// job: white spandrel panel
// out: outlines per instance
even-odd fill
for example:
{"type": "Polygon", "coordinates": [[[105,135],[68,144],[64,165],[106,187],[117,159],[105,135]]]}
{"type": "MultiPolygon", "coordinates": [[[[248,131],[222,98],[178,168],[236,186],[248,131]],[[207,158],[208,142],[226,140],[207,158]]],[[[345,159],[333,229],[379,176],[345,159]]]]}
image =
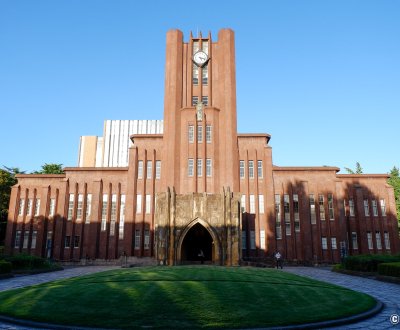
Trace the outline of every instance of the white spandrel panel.
{"type": "Polygon", "coordinates": [[[101,167],[103,162],[103,143],[104,139],[103,137],[99,137],[97,138],[96,151],[96,157],[95,166],[97,167],[101,167]]]}
{"type": "Polygon", "coordinates": [[[110,146],[111,128],[111,122],[110,120],[106,120],[105,122],[104,139],[104,147],[103,166],[105,167],[109,167],[108,162],[110,155],[110,146]]]}

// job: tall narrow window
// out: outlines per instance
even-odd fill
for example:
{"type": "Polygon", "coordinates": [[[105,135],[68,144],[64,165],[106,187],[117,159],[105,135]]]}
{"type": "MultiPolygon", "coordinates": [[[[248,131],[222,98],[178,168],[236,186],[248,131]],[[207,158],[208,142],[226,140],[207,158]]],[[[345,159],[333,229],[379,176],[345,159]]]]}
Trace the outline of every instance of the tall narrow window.
{"type": "Polygon", "coordinates": [[[135,230],[135,249],[140,249],[141,239],[141,235],[140,230],[135,230]]]}
{"type": "Polygon", "coordinates": [[[194,125],[189,125],[188,128],[188,139],[189,143],[194,143],[194,125]]]}
{"type": "Polygon", "coordinates": [[[350,216],[354,217],[355,216],[355,212],[354,201],[351,197],[349,200],[349,208],[350,216]]]}
{"type": "Polygon", "coordinates": [[[196,106],[198,102],[199,99],[198,96],[192,96],[192,106],[196,106]]]}
{"type": "Polygon", "coordinates": [[[276,237],[277,239],[281,239],[282,238],[281,219],[281,206],[280,195],[276,194],[275,197],[275,208],[276,226],[276,237]]]}
{"type": "Polygon", "coordinates": [[[143,177],[143,162],[144,161],[140,160],[138,162],[138,179],[142,179],[143,177]]]}
{"type": "Polygon", "coordinates": [[[337,244],[336,237],[332,237],[331,240],[331,246],[332,250],[336,250],[337,248],[337,244]]]}
{"type": "Polygon", "coordinates": [[[150,248],[150,231],[146,229],[144,232],[144,249],[147,250],[150,248]]]}
{"type": "Polygon", "coordinates": [[[77,220],[81,220],[82,219],[83,203],[83,194],[78,194],[77,212],[77,216],[76,214],[77,220]]]}
{"type": "Polygon", "coordinates": [[[206,175],[207,177],[211,177],[212,175],[212,160],[210,159],[206,159],[206,175]]]}
{"type": "Polygon", "coordinates": [[[390,250],[390,242],[389,233],[385,231],[384,233],[384,237],[385,247],[387,250],[390,250]]]}
{"type": "Polygon", "coordinates": [[[212,139],[212,126],[210,125],[206,125],[206,141],[207,143],[211,143],[212,139]]]}
{"type": "Polygon", "coordinates": [[[245,176],[245,162],[244,160],[240,160],[239,164],[240,166],[239,165],[240,173],[240,177],[242,180],[245,176]]]}
{"type": "Polygon", "coordinates": [[[300,224],[299,207],[299,203],[298,194],[293,194],[293,205],[294,219],[295,231],[298,232],[300,231],[300,224]]]}
{"type": "Polygon", "coordinates": [[[263,250],[265,250],[265,232],[264,230],[260,230],[260,248],[263,250]]]}
{"type": "Polygon", "coordinates": [[[36,198],[35,203],[34,217],[35,216],[39,216],[40,212],[40,204],[41,200],[38,198],[36,198]]]}
{"type": "Polygon", "coordinates": [[[287,236],[291,235],[291,231],[290,212],[290,204],[289,195],[285,194],[284,197],[284,209],[285,227],[286,234],[287,236]]]}
{"type": "Polygon", "coordinates": [[[153,161],[149,160],[147,162],[147,179],[151,179],[152,177],[152,162],[153,161]]]}
{"type": "Polygon", "coordinates": [[[27,209],[26,214],[27,216],[31,216],[32,215],[33,201],[30,197],[27,201],[27,209]]]}
{"type": "Polygon", "coordinates": [[[142,195],[138,194],[136,200],[136,213],[139,214],[142,212],[142,195]]]}
{"type": "Polygon", "coordinates": [[[323,221],[325,220],[325,212],[324,201],[324,197],[323,195],[319,195],[319,208],[320,220],[323,221]]]}
{"type": "Polygon", "coordinates": [[[351,234],[353,249],[357,250],[358,248],[358,243],[357,234],[356,232],[352,232],[351,234]]]}
{"type": "Polygon", "coordinates": [[[250,178],[254,178],[254,161],[250,160],[248,161],[249,177],[250,178]]]}
{"type": "Polygon", "coordinates": [[[250,233],[250,247],[252,250],[256,249],[255,231],[251,230],[250,233]]]}
{"type": "Polygon", "coordinates": [[[23,245],[23,249],[27,249],[28,247],[29,235],[29,231],[24,231],[23,245]]]}
{"type": "Polygon", "coordinates": [[[161,162],[160,160],[156,160],[156,179],[160,179],[161,177],[161,162]]]}
{"type": "Polygon", "coordinates": [[[250,195],[250,213],[254,214],[255,212],[255,196],[251,194],[250,195]]]}
{"type": "Polygon", "coordinates": [[[257,163],[258,178],[263,178],[263,167],[262,160],[258,160],[257,163]]]}
{"type": "Polygon", "coordinates": [[[246,195],[241,195],[241,206],[242,212],[246,212],[246,195]]]}
{"type": "Polygon", "coordinates": [[[315,203],[315,199],[313,194],[310,194],[309,197],[310,208],[310,212],[311,224],[316,224],[316,216],[315,203]]]}
{"type": "Polygon", "coordinates": [[[200,125],[198,125],[197,128],[197,141],[198,143],[202,143],[203,141],[203,127],[200,125]]]}
{"type": "Polygon", "coordinates": [[[192,159],[188,159],[188,175],[189,177],[193,177],[194,173],[194,160],[192,159]]]}
{"type": "Polygon", "coordinates": [[[386,208],[385,201],[384,199],[380,199],[381,212],[382,216],[386,216],[386,208]]]}
{"type": "Polygon", "coordinates": [[[208,96],[202,96],[202,103],[205,105],[203,106],[208,106],[208,96]]]}
{"type": "Polygon", "coordinates": [[[17,229],[14,243],[14,247],[16,248],[19,248],[21,243],[21,232],[22,231],[18,230],[17,229]]]}
{"type": "Polygon", "coordinates": [[[370,216],[369,206],[368,199],[364,199],[364,210],[365,216],[370,216]]]}
{"type": "Polygon", "coordinates": [[[64,243],[64,247],[66,248],[70,248],[71,244],[71,236],[67,235],[66,237],[65,235],[64,243]]]}
{"type": "Polygon", "coordinates": [[[91,212],[92,204],[92,194],[87,194],[86,199],[86,208],[85,223],[90,223],[91,212]]]}
{"type": "Polygon", "coordinates": [[[372,200],[373,214],[374,217],[377,217],[378,215],[378,209],[377,202],[376,200],[372,200]]]}
{"type": "MultiPolygon", "coordinates": [[[[194,85],[198,85],[199,77],[199,67],[195,64],[193,64],[193,78],[192,76],[193,83],[194,85]]],[[[197,102],[196,103],[197,105],[197,102]]]]}
{"type": "Polygon", "coordinates": [[[120,212],[119,229],[119,239],[123,239],[124,237],[124,230],[125,212],[125,205],[126,197],[125,195],[121,195],[120,208],[120,212]]]}
{"type": "MultiPolygon", "coordinates": [[[[204,65],[206,66],[203,66],[202,71],[202,83],[203,85],[207,85],[208,83],[208,65],[204,65]]],[[[207,104],[203,102],[206,106],[207,104]]]]}
{"type": "Polygon", "coordinates": [[[377,249],[379,250],[383,249],[382,248],[381,236],[380,231],[376,231],[375,233],[376,241],[377,249]]]}
{"type": "Polygon", "coordinates": [[[260,214],[264,214],[264,207],[265,209],[264,202],[264,195],[260,195],[258,196],[259,200],[259,212],[260,214]]]}
{"type": "Polygon", "coordinates": [[[103,194],[102,205],[101,222],[101,230],[104,231],[106,230],[107,212],[108,204],[108,196],[107,194],[103,194]]]}
{"type": "Polygon", "coordinates": [[[197,159],[197,176],[200,177],[202,176],[202,159],[197,159]]]}
{"type": "Polygon", "coordinates": [[[367,233],[368,248],[369,250],[373,250],[373,247],[372,234],[369,230],[367,233]]]}
{"type": "Polygon", "coordinates": [[[334,220],[334,211],[333,200],[333,196],[332,194],[328,194],[328,206],[329,218],[330,220],[334,220]]]}
{"type": "Polygon", "coordinates": [[[51,198],[50,200],[49,215],[51,217],[55,215],[55,202],[56,202],[55,198],[51,198]]]}
{"type": "Polygon", "coordinates": [[[247,249],[247,238],[246,231],[244,230],[242,230],[242,249],[245,250],[247,249]]]}
{"type": "Polygon", "coordinates": [[[37,235],[37,231],[32,231],[31,245],[31,249],[35,249],[36,247],[37,235]]]}
{"type": "Polygon", "coordinates": [[[117,216],[117,195],[115,194],[112,195],[111,204],[111,209],[110,228],[110,236],[114,236],[115,234],[115,227],[117,216]]]}
{"type": "Polygon", "coordinates": [[[150,214],[151,212],[151,196],[150,194],[146,194],[146,206],[145,210],[146,214],[150,214]]]}
{"type": "Polygon", "coordinates": [[[20,198],[19,205],[18,215],[21,216],[23,215],[25,204],[25,199],[22,198],[21,200],[20,198]]]}
{"type": "Polygon", "coordinates": [[[322,240],[322,248],[323,250],[327,250],[327,239],[326,237],[322,237],[321,242],[322,240]]]}
{"type": "Polygon", "coordinates": [[[72,220],[73,215],[74,203],[74,194],[69,194],[69,200],[68,209],[67,220],[72,220]]]}
{"type": "Polygon", "coordinates": [[[78,248],[79,246],[80,240],[80,236],[74,236],[74,248],[78,248]]]}

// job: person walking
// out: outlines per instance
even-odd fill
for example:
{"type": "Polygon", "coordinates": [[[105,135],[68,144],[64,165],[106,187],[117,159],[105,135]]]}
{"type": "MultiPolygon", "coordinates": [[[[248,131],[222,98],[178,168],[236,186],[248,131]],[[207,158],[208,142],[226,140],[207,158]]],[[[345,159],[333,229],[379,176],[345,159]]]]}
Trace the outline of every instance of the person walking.
{"type": "Polygon", "coordinates": [[[280,266],[281,269],[283,269],[282,256],[280,252],[278,250],[275,254],[276,266],[277,270],[280,266]]]}

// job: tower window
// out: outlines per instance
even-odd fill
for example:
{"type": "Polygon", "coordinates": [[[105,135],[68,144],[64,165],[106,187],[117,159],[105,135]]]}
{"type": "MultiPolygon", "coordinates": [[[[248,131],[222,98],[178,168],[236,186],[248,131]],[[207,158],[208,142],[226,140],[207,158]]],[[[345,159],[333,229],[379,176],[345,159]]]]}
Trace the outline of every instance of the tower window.
{"type": "Polygon", "coordinates": [[[160,179],[161,177],[161,162],[160,160],[156,160],[156,179],[160,179]]]}
{"type": "Polygon", "coordinates": [[[263,177],[263,169],[262,160],[258,160],[257,162],[258,170],[258,177],[261,178],[263,177]]]}
{"type": "Polygon", "coordinates": [[[245,162],[244,160],[240,160],[239,166],[240,170],[240,178],[242,178],[242,180],[245,176],[245,162]]]}
{"type": "Polygon", "coordinates": [[[254,162],[251,160],[248,161],[249,179],[250,178],[254,178],[254,162]]]}
{"type": "Polygon", "coordinates": [[[189,143],[194,143],[194,127],[193,125],[189,125],[188,128],[188,137],[189,143]]]}
{"type": "Polygon", "coordinates": [[[147,162],[147,179],[151,179],[152,177],[152,162],[153,161],[149,160],[147,162]]]}
{"type": "Polygon", "coordinates": [[[197,141],[198,143],[202,143],[203,137],[203,132],[202,128],[204,128],[200,125],[198,125],[197,130],[197,141]]]}
{"type": "Polygon", "coordinates": [[[208,65],[205,65],[202,69],[202,83],[203,85],[207,85],[208,83],[208,65]]]}
{"type": "Polygon", "coordinates": [[[192,96],[192,106],[196,106],[198,102],[199,98],[198,96],[192,96]]]}
{"type": "Polygon", "coordinates": [[[208,96],[202,96],[202,102],[206,107],[208,104],[208,96]]]}
{"type": "Polygon", "coordinates": [[[194,160],[192,159],[188,159],[188,175],[189,177],[193,177],[194,167],[194,160]]]}
{"type": "Polygon", "coordinates": [[[193,64],[193,75],[192,80],[194,85],[198,85],[199,77],[199,67],[197,65],[193,64]]]}
{"type": "Polygon", "coordinates": [[[212,126],[210,125],[206,125],[206,141],[207,143],[211,143],[212,135],[212,126]]]}
{"type": "Polygon", "coordinates": [[[202,176],[202,159],[197,159],[197,176],[200,177],[202,176]]]}
{"type": "Polygon", "coordinates": [[[212,160],[210,159],[206,159],[206,175],[207,177],[211,177],[212,175],[212,160]]]}

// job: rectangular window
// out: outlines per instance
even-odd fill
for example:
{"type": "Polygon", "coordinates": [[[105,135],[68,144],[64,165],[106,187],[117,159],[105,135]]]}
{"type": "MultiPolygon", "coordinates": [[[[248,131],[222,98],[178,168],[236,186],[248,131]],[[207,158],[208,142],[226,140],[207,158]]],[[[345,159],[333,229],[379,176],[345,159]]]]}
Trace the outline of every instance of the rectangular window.
{"type": "Polygon", "coordinates": [[[264,195],[260,195],[258,196],[259,202],[259,212],[260,214],[264,214],[264,207],[265,209],[264,202],[264,195]]]}
{"type": "Polygon", "coordinates": [[[90,223],[91,212],[92,200],[92,194],[87,194],[86,199],[86,208],[85,223],[90,223]]]}
{"type": "Polygon", "coordinates": [[[315,203],[315,199],[313,194],[310,194],[309,196],[310,210],[310,214],[311,224],[316,224],[316,216],[315,203]]]}
{"type": "Polygon", "coordinates": [[[202,159],[197,159],[197,176],[200,177],[202,176],[202,159]]]}
{"type": "Polygon", "coordinates": [[[329,218],[330,220],[334,220],[334,211],[333,200],[333,196],[332,194],[328,194],[328,206],[329,218]]]}
{"type": "Polygon", "coordinates": [[[49,215],[51,217],[55,215],[55,202],[56,202],[55,198],[51,198],[50,200],[49,215]]]}
{"type": "Polygon", "coordinates": [[[67,220],[72,220],[73,215],[74,203],[74,194],[70,194],[69,197],[68,211],[67,220]]]}
{"type": "Polygon", "coordinates": [[[188,139],[189,143],[194,143],[194,125],[189,125],[188,128],[188,139]]]}
{"type": "Polygon", "coordinates": [[[141,239],[141,235],[140,230],[135,230],[135,249],[140,249],[141,239]]]}
{"type": "Polygon", "coordinates": [[[245,250],[247,249],[247,238],[246,231],[244,230],[242,230],[242,249],[245,250]]]}
{"type": "Polygon", "coordinates": [[[254,162],[251,160],[248,161],[249,179],[250,178],[254,178],[254,162]]]}
{"type": "Polygon", "coordinates": [[[149,160],[147,162],[147,179],[151,179],[152,177],[152,162],[153,161],[149,160]]]}
{"type": "Polygon", "coordinates": [[[258,178],[263,178],[263,169],[262,160],[258,160],[257,163],[258,178]]]}
{"type": "Polygon", "coordinates": [[[358,249],[358,245],[357,234],[356,232],[352,232],[351,234],[352,240],[353,249],[356,250],[358,249]]]}
{"type": "Polygon", "coordinates": [[[384,237],[385,247],[387,250],[390,250],[390,242],[389,233],[385,231],[384,233],[384,237]]]}
{"type": "Polygon", "coordinates": [[[136,202],[136,213],[139,214],[142,212],[142,195],[137,195],[136,202]]]}
{"type": "Polygon", "coordinates": [[[367,233],[368,248],[369,250],[373,250],[373,247],[372,234],[369,230],[367,233]]]}
{"type": "Polygon", "coordinates": [[[386,208],[385,201],[384,199],[380,199],[380,203],[382,216],[386,216],[386,208]]]}
{"type": "Polygon", "coordinates": [[[146,201],[145,212],[146,214],[150,214],[151,212],[151,196],[150,194],[146,194],[146,201]]]}
{"type": "Polygon", "coordinates": [[[198,143],[202,143],[203,141],[203,127],[200,125],[198,125],[197,128],[197,141],[198,143]]]}
{"type": "Polygon", "coordinates": [[[208,40],[206,39],[207,40],[203,40],[202,43],[202,49],[207,55],[208,53],[208,40]]]}
{"type": "Polygon", "coordinates": [[[23,247],[23,249],[27,249],[28,247],[29,235],[29,231],[24,231],[23,247]]]}
{"type": "Polygon", "coordinates": [[[266,245],[265,244],[265,232],[266,231],[262,230],[260,232],[260,246],[262,250],[265,250],[266,245]]]}
{"type": "Polygon", "coordinates": [[[14,245],[15,248],[19,248],[20,247],[21,239],[21,231],[19,230],[17,230],[16,233],[14,245]]]}
{"type": "Polygon", "coordinates": [[[370,216],[369,207],[368,199],[364,199],[364,210],[365,216],[370,216]]]}
{"type": "MultiPolygon", "coordinates": [[[[208,106],[208,96],[202,96],[202,103],[205,105],[203,106],[208,106]]],[[[204,74],[204,70],[203,68],[203,72],[204,74]]]]}
{"type": "Polygon", "coordinates": [[[80,240],[80,236],[74,236],[74,248],[78,248],[79,246],[80,240]]]}
{"type": "Polygon", "coordinates": [[[255,212],[255,196],[251,194],[250,195],[250,213],[254,214],[255,212]]]}
{"type": "Polygon", "coordinates": [[[23,215],[25,203],[25,199],[21,199],[20,198],[19,205],[18,215],[21,216],[23,215]]]}
{"type": "Polygon", "coordinates": [[[376,239],[376,243],[378,251],[379,250],[383,249],[382,248],[381,236],[380,231],[376,231],[375,233],[376,239]]]}
{"type": "Polygon", "coordinates": [[[299,203],[298,196],[297,194],[293,194],[293,205],[294,219],[295,231],[298,232],[300,231],[300,224],[299,207],[299,203]]]}
{"type": "Polygon", "coordinates": [[[32,234],[31,245],[31,249],[35,249],[36,247],[37,235],[37,231],[33,231],[32,234]]]}
{"type": "Polygon", "coordinates": [[[278,195],[275,195],[275,208],[276,226],[276,237],[277,239],[281,239],[282,238],[281,219],[281,208],[280,195],[276,194],[278,195]]]}
{"type": "Polygon", "coordinates": [[[101,230],[104,231],[106,230],[107,215],[108,201],[108,196],[107,194],[103,194],[102,205],[101,222],[101,230]]]}
{"type": "Polygon", "coordinates": [[[115,234],[115,227],[117,216],[117,195],[115,194],[112,195],[111,204],[111,208],[110,227],[110,236],[114,236],[115,234]]]}
{"type": "Polygon", "coordinates": [[[324,201],[324,197],[323,195],[319,195],[319,208],[320,220],[323,221],[325,220],[325,214],[324,201]]]}
{"type": "Polygon", "coordinates": [[[291,231],[290,212],[290,204],[289,195],[285,194],[284,197],[284,211],[285,227],[286,235],[289,236],[291,235],[291,231]]]}
{"type": "MultiPolygon", "coordinates": [[[[205,65],[202,69],[202,83],[203,85],[207,85],[208,83],[208,65],[205,65]]],[[[204,101],[202,102],[206,105],[209,103],[206,103],[204,101]]]]}
{"type": "Polygon", "coordinates": [[[144,161],[140,160],[138,162],[138,179],[143,179],[143,162],[144,161]]]}
{"type": "Polygon", "coordinates": [[[332,250],[336,250],[337,248],[337,244],[336,237],[332,237],[331,240],[331,246],[332,250]]]}
{"type": "Polygon", "coordinates": [[[124,237],[124,229],[125,211],[125,203],[126,197],[125,195],[121,195],[120,212],[119,229],[119,239],[123,239],[124,237]]]}
{"type": "Polygon", "coordinates": [[[240,160],[239,166],[240,170],[240,177],[242,180],[245,176],[245,162],[244,160],[240,160]]]}
{"type": "Polygon", "coordinates": [[[354,217],[355,216],[355,212],[354,201],[351,197],[349,200],[349,208],[350,216],[354,217]]]}
{"type": "Polygon", "coordinates": [[[377,217],[378,215],[378,209],[377,202],[376,200],[372,200],[373,214],[374,217],[377,217]]]}
{"type": "Polygon", "coordinates": [[[206,125],[206,141],[207,143],[211,143],[212,139],[212,126],[210,125],[206,125]]]}
{"type": "Polygon", "coordinates": [[[192,106],[196,106],[198,104],[198,100],[199,100],[198,96],[192,96],[192,106]]]}
{"type": "Polygon", "coordinates": [[[250,248],[253,250],[257,249],[256,248],[255,235],[255,231],[250,231],[250,248]]]}
{"type": "MultiPolygon", "coordinates": [[[[193,83],[194,85],[198,85],[199,77],[199,67],[195,64],[193,64],[193,78],[192,76],[193,83]]],[[[193,104],[193,103],[192,101],[192,105],[198,104],[197,103],[197,100],[195,104],[193,104]]]]}
{"type": "Polygon", "coordinates": [[[27,209],[26,214],[27,216],[31,216],[32,215],[32,211],[33,201],[32,199],[28,199],[27,202],[27,209]]]}
{"type": "Polygon", "coordinates": [[[41,202],[39,198],[36,198],[35,203],[35,207],[34,216],[39,216],[40,212],[40,202],[41,202]]]}
{"type": "Polygon", "coordinates": [[[206,159],[206,175],[207,177],[211,177],[212,175],[212,163],[211,159],[206,159]]]}
{"type": "Polygon", "coordinates": [[[188,159],[188,175],[189,177],[193,177],[194,173],[194,160],[192,159],[188,159]]]}
{"type": "Polygon", "coordinates": [[[80,220],[82,219],[83,203],[83,194],[78,194],[77,212],[76,217],[78,221],[78,219],[80,220]]]}
{"type": "Polygon", "coordinates": [[[326,237],[322,237],[322,241],[321,239],[322,243],[322,248],[323,250],[327,250],[328,246],[327,248],[327,239],[326,237]]]}
{"type": "Polygon", "coordinates": [[[246,212],[246,195],[241,195],[241,208],[242,212],[246,212]]]}
{"type": "Polygon", "coordinates": [[[71,244],[71,238],[68,234],[66,237],[65,235],[64,246],[66,248],[70,248],[71,244]]]}
{"type": "Polygon", "coordinates": [[[147,250],[150,248],[150,232],[149,230],[145,230],[144,233],[144,249],[147,250]]]}
{"type": "Polygon", "coordinates": [[[161,177],[161,162],[160,160],[156,160],[156,179],[160,179],[161,177]]]}

